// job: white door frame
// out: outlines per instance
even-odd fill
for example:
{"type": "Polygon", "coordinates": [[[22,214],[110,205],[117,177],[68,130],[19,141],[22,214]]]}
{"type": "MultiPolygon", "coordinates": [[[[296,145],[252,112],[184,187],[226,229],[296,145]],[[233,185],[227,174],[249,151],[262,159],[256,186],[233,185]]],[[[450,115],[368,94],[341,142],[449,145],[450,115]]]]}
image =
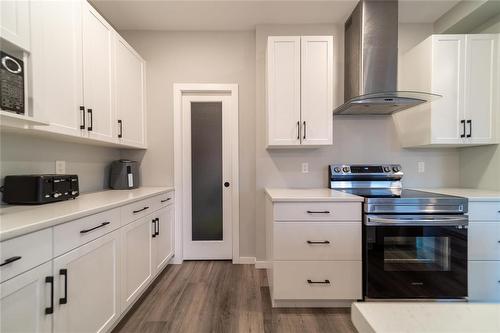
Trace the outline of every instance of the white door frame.
{"type": "Polygon", "coordinates": [[[174,84],[173,88],[174,114],[174,175],[175,197],[175,254],[173,264],[181,264],[184,258],[183,253],[183,225],[185,213],[183,178],[183,164],[182,99],[183,95],[189,94],[212,95],[226,95],[230,101],[230,108],[232,115],[231,120],[232,140],[231,155],[232,165],[231,176],[232,198],[231,196],[232,206],[231,216],[232,224],[232,260],[234,264],[239,263],[239,176],[238,147],[239,143],[238,136],[238,84],[174,84]]]}

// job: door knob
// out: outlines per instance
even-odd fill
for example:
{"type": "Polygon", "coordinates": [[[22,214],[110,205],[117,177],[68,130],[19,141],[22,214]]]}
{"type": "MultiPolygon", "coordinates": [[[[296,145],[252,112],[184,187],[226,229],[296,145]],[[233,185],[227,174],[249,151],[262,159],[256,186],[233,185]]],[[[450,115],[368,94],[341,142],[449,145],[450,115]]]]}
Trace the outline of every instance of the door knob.
{"type": "Polygon", "coordinates": [[[229,182],[225,182],[224,185],[225,187],[229,187],[230,185],[230,183],[229,182]]]}

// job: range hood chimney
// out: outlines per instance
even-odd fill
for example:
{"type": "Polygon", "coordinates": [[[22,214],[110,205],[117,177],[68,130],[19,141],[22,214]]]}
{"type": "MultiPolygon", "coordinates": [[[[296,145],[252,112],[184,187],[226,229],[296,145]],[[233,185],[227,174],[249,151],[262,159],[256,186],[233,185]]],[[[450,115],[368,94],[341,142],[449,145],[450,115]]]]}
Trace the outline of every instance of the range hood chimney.
{"type": "Polygon", "coordinates": [[[442,96],[427,93],[404,91],[397,91],[398,43],[398,0],[361,0],[345,23],[345,42],[344,97],[345,103],[333,111],[334,115],[387,115],[431,101],[442,96]]]}

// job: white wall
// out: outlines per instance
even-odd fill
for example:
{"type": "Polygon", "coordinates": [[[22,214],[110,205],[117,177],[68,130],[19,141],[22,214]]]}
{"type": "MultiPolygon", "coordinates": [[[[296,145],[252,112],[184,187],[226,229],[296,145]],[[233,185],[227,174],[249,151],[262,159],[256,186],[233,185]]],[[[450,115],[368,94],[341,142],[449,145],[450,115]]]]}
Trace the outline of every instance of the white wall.
{"type": "Polygon", "coordinates": [[[108,187],[109,166],[112,161],[120,158],[120,153],[118,149],[85,145],[80,144],[63,142],[27,135],[8,133],[1,133],[0,138],[0,178],[3,184],[3,178],[7,175],[42,173],[55,173],[55,160],[66,160],[66,173],[71,174],[78,174],[79,178],[79,183],[81,192],[89,192],[102,190],[108,187]]]}
{"type": "Polygon", "coordinates": [[[239,125],[240,191],[240,256],[253,256],[255,252],[255,46],[255,32],[172,32],[126,31],[121,33],[141,55],[147,62],[148,144],[149,149],[144,153],[126,151],[121,154],[125,157],[143,161],[141,167],[144,185],[174,185],[173,165],[173,83],[237,83],[239,87],[239,125]]]}

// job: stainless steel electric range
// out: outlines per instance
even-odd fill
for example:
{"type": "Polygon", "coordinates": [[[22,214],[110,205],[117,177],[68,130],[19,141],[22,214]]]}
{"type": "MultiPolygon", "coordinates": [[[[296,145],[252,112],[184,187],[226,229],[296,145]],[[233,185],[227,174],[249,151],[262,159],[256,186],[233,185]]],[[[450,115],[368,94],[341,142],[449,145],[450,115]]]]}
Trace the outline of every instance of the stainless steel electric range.
{"type": "Polygon", "coordinates": [[[402,185],[403,172],[401,166],[396,164],[384,164],[380,165],[330,165],[329,170],[329,188],[364,197],[363,212],[363,291],[365,299],[458,299],[467,297],[467,234],[468,218],[466,214],[469,202],[466,198],[437,194],[428,192],[404,189],[402,185]]]}

